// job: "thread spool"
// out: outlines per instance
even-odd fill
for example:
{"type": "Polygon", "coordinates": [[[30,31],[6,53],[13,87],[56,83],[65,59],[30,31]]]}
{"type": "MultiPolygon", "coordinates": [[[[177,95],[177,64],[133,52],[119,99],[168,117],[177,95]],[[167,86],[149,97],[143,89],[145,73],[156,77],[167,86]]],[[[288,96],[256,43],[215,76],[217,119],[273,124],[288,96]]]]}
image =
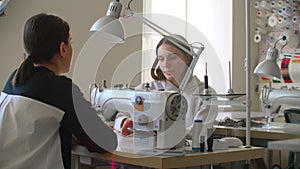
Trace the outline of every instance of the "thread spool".
{"type": "Polygon", "coordinates": [[[277,25],[277,21],[278,21],[277,17],[274,15],[273,15],[269,17],[268,22],[268,26],[273,27],[277,25]]]}
{"type": "Polygon", "coordinates": [[[295,8],[292,8],[293,15],[297,15],[298,9],[294,7],[295,8]]]}
{"type": "Polygon", "coordinates": [[[293,16],[292,18],[292,22],[296,24],[300,24],[300,20],[298,16],[293,16]]]}
{"type": "Polygon", "coordinates": [[[255,1],[254,6],[255,9],[259,9],[260,10],[261,9],[260,2],[259,1],[255,1]]]}
{"type": "Polygon", "coordinates": [[[277,4],[276,1],[271,1],[270,4],[271,8],[277,8],[277,4]]]}
{"type": "Polygon", "coordinates": [[[260,34],[258,33],[255,34],[253,39],[255,43],[260,43],[262,40],[262,38],[260,34]]]}
{"type": "Polygon", "coordinates": [[[264,17],[263,14],[264,13],[260,10],[259,9],[256,13],[257,17],[261,18],[264,17]]]}
{"type": "Polygon", "coordinates": [[[202,125],[202,120],[194,120],[192,135],[192,150],[195,151],[200,151],[200,136],[203,124],[202,125]]]}
{"type": "Polygon", "coordinates": [[[261,9],[262,8],[268,10],[272,9],[271,8],[271,6],[269,2],[263,0],[263,1],[260,2],[261,9]]]}
{"type": "Polygon", "coordinates": [[[281,8],[283,5],[284,4],[283,1],[279,0],[281,1],[277,1],[277,8],[281,8]]]}

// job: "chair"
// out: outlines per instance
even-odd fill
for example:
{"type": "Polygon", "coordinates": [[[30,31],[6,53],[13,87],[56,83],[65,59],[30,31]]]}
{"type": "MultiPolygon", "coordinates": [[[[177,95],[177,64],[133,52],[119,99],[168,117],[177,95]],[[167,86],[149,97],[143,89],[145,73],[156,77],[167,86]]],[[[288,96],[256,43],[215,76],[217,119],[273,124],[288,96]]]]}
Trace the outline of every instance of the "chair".
{"type": "MultiPolygon", "coordinates": [[[[296,108],[289,108],[284,110],[284,115],[286,123],[291,123],[300,124],[300,109],[296,108]]],[[[291,169],[294,169],[295,168],[294,164],[295,160],[295,153],[291,152],[289,154],[289,163],[288,161],[289,167],[287,168],[291,169]]]]}
{"type": "Polygon", "coordinates": [[[3,169],[11,168],[50,169],[64,169],[64,167],[61,152],[61,144],[59,134],[60,121],[65,113],[59,109],[54,107],[27,97],[6,94],[2,92],[0,96],[0,168],[3,169]]]}

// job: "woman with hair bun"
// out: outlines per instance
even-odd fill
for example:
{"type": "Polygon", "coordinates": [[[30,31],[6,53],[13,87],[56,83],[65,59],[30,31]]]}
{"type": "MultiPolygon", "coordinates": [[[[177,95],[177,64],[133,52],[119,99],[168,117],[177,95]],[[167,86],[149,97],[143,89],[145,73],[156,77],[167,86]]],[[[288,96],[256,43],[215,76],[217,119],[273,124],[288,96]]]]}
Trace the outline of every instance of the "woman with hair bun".
{"type": "MultiPolygon", "coordinates": [[[[153,79],[149,84],[150,90],[156,90],[177,91],[194,57],[185,51],[192,51],[191,47],[186,39],[180,35],[173,34],[169,36],[165,36],[161,39],[157,45],[156,50],[156,58],[151,69],[151,75],[153,79]],[[181,47],[176,46],[180,45],[181,47]]],[[[202,119],[204,127],[212,127],[218,112],[217,106],[204,105],[200,97],[192,97],[193,94],[200,94],[204,93],[205,85],[195,75],[191,75],[185,88],[182,93],[188,102],[188,111],[186,115],[186,130],[187,138],[191,138],[191,131],[195,119],[202,119]]],[[[133,123],[129,113],[123,112],[119,112],[115,121],[115,129],[120,131],[122,136],[128,136],[133,132],[127,129],[132,127],[133,123]]],[[[144,89],[146,84],[147,83],[143,83],[136,87],[136,89],[144,89]]],[[[210,88],[211,92],[216,92],[211,88],[210,88]]]]}

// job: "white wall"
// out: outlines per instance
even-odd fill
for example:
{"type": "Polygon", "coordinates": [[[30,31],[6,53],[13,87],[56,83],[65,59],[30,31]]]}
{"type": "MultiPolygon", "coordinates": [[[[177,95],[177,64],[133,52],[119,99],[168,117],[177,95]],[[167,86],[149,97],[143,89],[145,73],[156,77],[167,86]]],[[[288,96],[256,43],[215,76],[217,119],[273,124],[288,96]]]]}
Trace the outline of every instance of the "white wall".
{"type": "MultiPolygon", "coordinates": [[[[11,72],[21,63],[22,59],[23,47],[22,36],[23,26],[26,20],[33,15],[42,12],[49,12],[54,13],[62,17],[69,22],[73,39],[74,55],[72,64],[72,70],[67,75],[71,77],[73,76],[74,68],[78,63],[76,63],[82,47],[92,40],[89,40],[90,36],[89,29],[94,22],[100,17],[105,15],[109,4],[112,0],[90,0],[86,1],[78,0],[10,0],[6,10],[6,17],[0,17],[0,86],[1,90],[4,87],[6,80],[11,72]]],[[[105,58],[109,58],[110,63],[118,64],[130,51],[140,51],[142,46],[141,39],[138,35],[133,38],[131,38],[122,45],[114,45],[112,46],[106,42],[100,41],[98,47],[100,52],[105,49],[105,58]],[[108,46],[112,47],[111,50],[104,48],[108,46]]],[[[103,78],[109,78],[115,68],[112,64],[102,64],[102,62],[95,68],[96,76],[88,79],[94,79],[94,81],[99,82],[103,78]],[[105,67],[103,70],[98,67],[105,67]],[[101,71],[96,70],[101,69],[101,71]]],[[[78,81],[80,86],[86,95],[88,91],[88,84],[92,83],[92,81],[85,82],[86,77],[92,75],[83,68],[81,68],[76,71],[80,72],[74,81],[78,81]]],[[[132,3],[134,12],[142,12],[142,1],[137,0],[132,3]]],[[[136,59],[136,64],[128,68],[136,67],[139,68],[141,61],[136,59]]],[[[121,0],[124,5],[123,10],[129,1],[129,0],[121,0]]],[[[134,82],[135,83],[139,83],[140,79],[138,75],[134,82]]],[[[85,68],[89,68],[92,65],[86,65],[82,64],[85,68]]],[[[97,55],[100,53],[92,53],[92,55],[97,55]]]]}
{"type": "MultiPolygon", "coordinates": [[[[195,26],[204,37],[203,39],[197,39],[205,45],[205,49],[201,55],[197,64],[195,67],[194,72],[202,81],[204,81],[205,69],[205,63],[207,63],[207,73],[209,81],[209,85],[215,89],[217,93],[227,93],[230,87],[229,82],[229,64],[232,60],[232,17],[232,0],[189,0],[187,2],[188,6],[187,21],[195,26]]],[[[189,36],[195,36],[193,33],[189,36]]]]}

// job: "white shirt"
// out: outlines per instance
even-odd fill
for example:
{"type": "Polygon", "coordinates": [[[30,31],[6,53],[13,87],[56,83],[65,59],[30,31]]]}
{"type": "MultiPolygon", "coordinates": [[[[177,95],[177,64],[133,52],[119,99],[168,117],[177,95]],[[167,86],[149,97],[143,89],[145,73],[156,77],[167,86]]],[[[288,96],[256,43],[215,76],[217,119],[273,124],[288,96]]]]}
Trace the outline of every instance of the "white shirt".
{"type": "MultiPolygon", "coordinates": [[[[199,119],[203,121],[204,130],[209,127],[212,127],[213,123],[214,123],[218,113],[218,108],[219,107],[215,106],[204,105],[201,97],[195,95],[203,93],[204,89],[204,83],[199,80],[196,76],[193,76],[189,81],[186,86],[183,90],[183,96],[187,99],[188,105],[188,110],[186,116],[186,131],[188,138],[190,138],[191,132],[194,122],[194,120],[199,119]]],[[[151,81],[153,82],[149,82],[150,86],[150,90],[161,90],[161,89],[169,91],[175,91],[178,89],[173,84],[168,81],[151,81]]],[[[114,126],[116,130],[120,131],[121,129],[121,124],[124,118],[130,118],[130,114],[125,112],[120,112],[117,116],[114,126]]],[[[145,83],[142,84],[138,85],[135,89],[139,90],[144,89],[145,83]]],[[[214,93],[215,93],[214,89],[209,89],[214,93]]],[[[206,133],[206,131],[203,132],[206,133]]]]}

